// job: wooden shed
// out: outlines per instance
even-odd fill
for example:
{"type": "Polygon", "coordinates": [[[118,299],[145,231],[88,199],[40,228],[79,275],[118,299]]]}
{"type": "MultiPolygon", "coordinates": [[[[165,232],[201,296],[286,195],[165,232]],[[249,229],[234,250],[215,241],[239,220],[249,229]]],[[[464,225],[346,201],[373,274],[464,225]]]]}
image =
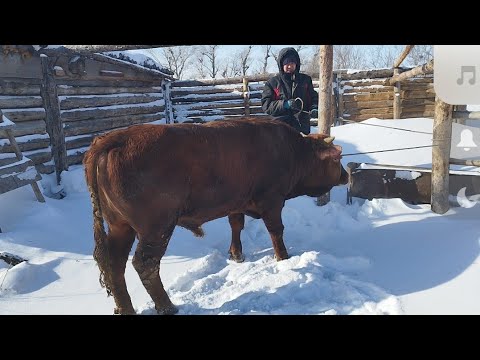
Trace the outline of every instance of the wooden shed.
{"type": "MultiPolygon", "coordinates": [[[[134,124],[160,122],[166,118],[164,95],[169,87],[169,82],[173,79],[167,69],[153,69],[98,53],[80,53],[61,47],[56,48],[25,45],[0,45],[0,109],[3,113],[3,117],[11,121],[8,125],[22,155],[31,160],[39,174],[57,172],[57,182],[60,182],[60,173],[70,165],[81,163],[84,154],[95,136],[112,129],[124,127],[134,124]]],[[[4,131],[0,131],[0,173],[4,166],[19,161],[8,135],[4,131]]],[[[0,193],[5,192],[0,185],[0,193]]]]}

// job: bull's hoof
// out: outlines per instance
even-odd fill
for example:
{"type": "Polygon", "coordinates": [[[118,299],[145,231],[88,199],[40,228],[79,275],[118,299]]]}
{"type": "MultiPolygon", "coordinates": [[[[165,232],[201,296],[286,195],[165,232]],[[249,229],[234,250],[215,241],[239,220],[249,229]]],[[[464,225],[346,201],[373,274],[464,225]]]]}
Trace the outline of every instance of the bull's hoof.
{"type": "Polygon", "coordinates": [[[278,261],[285,260],[289,258],[289,256],[287,252],[279,254],[275,254],[275,259],[278,261]]]}
{"type": "Polygon", "coordinates": [[[161,309],[157,309],[157,314],[162,315],[173,315],[177,314],[179,310],[175,305],[171,304],[161,309]]]}
{"type": "Polygon", "coordinates": [[[244,257],[243,253],[238,254],[234,254],[230,253],[229,259],[235,261],[235,262],[240,263],[244,262],[245,258],[245,255],[244,257]]]}
{"type": "Polygon", "coordinates": [[[114,315],[136,315],[136,313],[133,309],[129,310],[121,309],[117,307],[115,307],[114,310],[114,315]]]}

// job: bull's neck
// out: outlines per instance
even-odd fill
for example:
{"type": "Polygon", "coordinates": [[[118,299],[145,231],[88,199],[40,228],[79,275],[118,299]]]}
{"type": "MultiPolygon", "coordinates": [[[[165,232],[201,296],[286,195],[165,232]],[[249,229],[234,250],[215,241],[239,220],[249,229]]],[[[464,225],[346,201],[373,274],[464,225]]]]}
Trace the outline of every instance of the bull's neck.
{"type": "Polygon", "coordinates": [[[299,157],[298,162],[297,173],[295,177],[296,180],[287,196],[288,199],[303,195],[314,196],[320,196],[319,193],[326,193],[334,186],[328,182],[329,178],[326,173],[327,163],[326,165],[327,160],[321,160],[312,149],[308,149],[299,157]],[[313,177],[320,180],[316,184],[308,185],[309,181],[313,177]]]}

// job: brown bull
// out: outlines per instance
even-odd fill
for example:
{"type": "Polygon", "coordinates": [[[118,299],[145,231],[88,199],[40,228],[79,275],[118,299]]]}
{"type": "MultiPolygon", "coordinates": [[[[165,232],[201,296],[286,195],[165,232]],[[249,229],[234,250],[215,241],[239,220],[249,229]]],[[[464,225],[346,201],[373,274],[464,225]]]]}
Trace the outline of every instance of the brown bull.
{"type": "Polygon", "coordinates": [[[289,258],[283,240],[282,209],[286,199],[303,195],[320,196],[336,185],[348,183],[348,176],[340,162],[342,148],[331,143],[333,139],[321,134],[314,134],[304,137],[288,125],[270,120],[244,118],[237,120],[211,122],[207,124],[141,125],[111,132],[94,140],[84,159],[86,178],[93,206],[95,247],[94,256],[100,270],[100,282],[114,298],[116,305],[115,313],[135,314],[126,286],[124,275],[127,260],[136,236],[139,240],[133,260],[133,265],[154,303],[158,314],[172,314],[177,312],[164,289],[159,272],[160,263],[176,224],[188,229],[198,236],[203,236],[201,224],[227,215],[233,232],[229,251],[230,257],[237,262],[243,261],[240,233],[244,226],[244,215],[262,218],[271,236],[275,258],[279,260],[289,258]],[[108,236],[103,225],[104,218],[108,225],[108,236]]]}

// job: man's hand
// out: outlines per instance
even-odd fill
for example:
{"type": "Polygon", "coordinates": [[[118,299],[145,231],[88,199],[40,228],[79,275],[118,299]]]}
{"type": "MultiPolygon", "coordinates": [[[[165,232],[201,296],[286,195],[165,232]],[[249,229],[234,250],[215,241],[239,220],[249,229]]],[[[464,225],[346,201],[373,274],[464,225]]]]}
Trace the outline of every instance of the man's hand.
{"type": "Polygon", "coordinates": [[[318,109],[316,108],[312,108],[312,110],[310,112],[311,117],[314,118],[318,118],[318,109]]]}
{"type": "Polygon", "coordinates": [[[290,99],[284,102],[284,108],[286,109],[290,109],[294,111],[301,111],[302,107],[302,104],[301,99],[297,98],[298,99],[290,99]]]}

